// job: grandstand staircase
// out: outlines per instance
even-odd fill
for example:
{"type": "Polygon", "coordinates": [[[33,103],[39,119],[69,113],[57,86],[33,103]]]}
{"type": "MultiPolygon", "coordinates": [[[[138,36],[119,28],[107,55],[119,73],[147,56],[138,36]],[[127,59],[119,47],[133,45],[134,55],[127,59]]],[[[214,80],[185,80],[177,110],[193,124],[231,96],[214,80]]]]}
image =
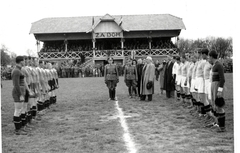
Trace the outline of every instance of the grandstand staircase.
{"type": "Polygon", "coordinates": [[[85,68],[90,65],[94,66],[93,65],[93,58],[91,58],[89,59],[80,65],[80,67],[85,68]]]}

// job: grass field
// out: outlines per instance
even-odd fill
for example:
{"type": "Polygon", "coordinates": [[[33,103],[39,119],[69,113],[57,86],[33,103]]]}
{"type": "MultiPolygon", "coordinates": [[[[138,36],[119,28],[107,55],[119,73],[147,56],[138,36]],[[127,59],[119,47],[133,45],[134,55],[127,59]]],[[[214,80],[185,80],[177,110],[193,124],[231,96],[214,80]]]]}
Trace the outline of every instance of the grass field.
{"type": "MultiPolygon", "coordinates": [[[[12,121],[13,111],[13,100],[11,96],[12,85],[12,81],[2,81],[3,87],[1,92],[2,118],[2,152],[7,153],[80,153],[126,153],[130,152],[127,147],[123,137],[124,131],[121,125],[115,101],[107,101],[108,97],[108,93],[107,88],[104,83],[103,78],[70,78],[68,79],[59,79],[60,88],[57,92],[57,105],[52,105],[43,117],[41,122],[36,124],[33,130],[26,136],[17,136],[13,134],[14,128],[12,121]]],[[[173,99],[166,100],[164,95],[159,95],[159,83],[155,81],[155,92],[152,102],[144,102],[137,100],[128,98],[127,89],[121,77],[117,89],[118,103],[124,114],[128,129],[135,146],[138,153],[204,153],[217,153],[234,152],[233,123],[233,79],[232,74],[225,74],[227,91],[225,95],[226,103],[226,124],[227,132],[223,133],[217,133],[212,129],[203,127],[201,123],[197,118],[190,115],[186,109],[173,99]]]]}

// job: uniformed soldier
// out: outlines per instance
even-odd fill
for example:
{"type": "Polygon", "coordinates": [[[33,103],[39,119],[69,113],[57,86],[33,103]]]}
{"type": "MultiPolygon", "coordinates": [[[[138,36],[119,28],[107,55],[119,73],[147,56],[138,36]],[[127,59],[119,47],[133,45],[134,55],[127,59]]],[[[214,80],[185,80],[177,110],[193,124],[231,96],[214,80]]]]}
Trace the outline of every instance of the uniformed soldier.
{"type": "Polygon", "coordinates": [[[128,88],[129,96],[131,98],[133,98],[132,92],[135,91],[135,97],[137,96],[136,91],[137,82],[138,78],[136,66],[132,65],[132,61],[129,57],[127,65],[125,66],[124,73],[124,81],[126,84],[128,88]]]}
{"type": "Polygon", "coordinates": [[[114,63],[113,65],[113,58],[111,57],[108,58],[108,63],[110,63],[105,66],[104,74],[105,82],[109,90],[109,98],[110,96],[109,100],[117,100],[115,94],[116,94],[116,90],[117,84],[119,81],[119,77],[117,69],[117,67],[114,63]]]}
{"type": "Polygon", "coordinates": [[[71,74],[71,78],[74,78],[75,76],[75,65],[71,65],[70,70],[71,72],[70,76],[71,74]]]}
{"type": "Polygon", "coordinates": [[[65,63],[63,63],[61,67],[62,71],[62,77],[65,78],[66,76],[66,72],[65,63]]]}
{"type": "Polygon", "coordinates": [[[68,78],[72,77],[71,76],[71,65],[70,67],[69,63],[67,63],[66,68],[67,79],[68,78]]]}
{"type": "Polygon", "coordinates": [[[75,63],[74,70],[74,77],[79,77],[79,69],[77,65],[75,63]]]}

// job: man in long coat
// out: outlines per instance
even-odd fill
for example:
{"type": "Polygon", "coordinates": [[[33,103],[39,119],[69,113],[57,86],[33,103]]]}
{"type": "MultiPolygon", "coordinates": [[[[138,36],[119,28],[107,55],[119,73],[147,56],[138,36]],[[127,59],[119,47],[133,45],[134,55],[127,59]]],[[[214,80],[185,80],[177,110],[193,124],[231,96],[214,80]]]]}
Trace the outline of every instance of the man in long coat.
{"type": "Polygon", "coordinates": [[[163,64],[159,64],[161,65],[157,68],[159,72],[160,86],[160,94],[163,94],[164,82],[164,77],[166,65],[166,61],[165,60],[161,63],[163,64]]]}
{"type": "Polygon", "coordinates": [[[173,75],[172,73],[172,69],[174,64],[173,60],[171,56],[169,56],[168,59],[168,61],[166,65],[164,77],[164,89],[166,92],[166,97],[169,98],[174,97],[174,92],[175,88],[173,75]]]}
{"type": "Polygon", "coordinates": [[[141,89],[140,93],[142,94],[141,99],[143,102],[146,98],[147,95],[148,97],[148,101],[152,101],[152,96],[154,93],[154,85],[155,71],[155,67],[153,63],[152,64],[152,59],[149,55],[146,59],[147,64],[143,67],[143,71],[141,81],[141,89]],[[147,89],[147,84],[148,82],[152,82],[152,87],[149,89],[147,89]]]}
{"type": "Polygon", "coordinates": [[[139,95],[137,96],[141,97],[140,88],[141,90],[141,84],[142,72],[144,65],[142,59],[138,59],[137,69],[138,81],[137,80],[138,93],[139,95]]]}

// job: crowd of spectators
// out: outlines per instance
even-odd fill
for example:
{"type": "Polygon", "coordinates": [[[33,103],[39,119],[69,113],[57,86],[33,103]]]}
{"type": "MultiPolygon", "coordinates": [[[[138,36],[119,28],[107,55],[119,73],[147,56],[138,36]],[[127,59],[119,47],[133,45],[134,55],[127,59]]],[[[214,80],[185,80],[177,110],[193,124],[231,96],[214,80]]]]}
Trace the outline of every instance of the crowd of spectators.
{"type": "Polygon", "coordinates": [[[152,48],[153,49],[163,49],[172,48],[176,48],[176,47],[170,39],[162,39],[164,40],[155,41],[157,42],[152,42],[152,46],[151,44],[152,48]]]}
{"type": "MultiPolygon", "coordinates": [[[[124,43],[124,48],[125,46],[126,50],[137,49],[149,49],[149,44],[148,40],[140,39],[141,40],[127,41],[124,43]]],[[[151,43],[151,49],[161,49],[172,48],[176,48],[176,47],[170,39],[158,39],[156,40],[152,40],[151,43]]]]}
{"type": "Polygon", "coordinates": [[[92,42],[90,41],[69,41],[68,45],[68,49],[67,50],[71,52],[74,51],[91,51],[92,49],[92,42]]]}
{"type": "Polygon", "coordinates": [[[120,50],[121,49],[121,45],[120,41],[110,41],[112,42],[104,41],[99,41],[101,42],[97,42],[96,45],[96,49],[99,50],[120,50]]]}
{"type": "MultiPolygon", "coordinates": [[[[77,51],[91,51],[93,47],[91,41],[68,41],[68,45],[67,50],[68,52],[77,51]]],[[[125,50],[142,49],[149,49],[149,44],[148,39],[134,39],[130,40],[127,39],[124,43],[124,48],[125,50]]],[[[121,42],[119,41],[114,40],[110,41],[106,41],[98,40],[97,42],[96,40],[95,48],[98,50],[120,50],[121,48],[121,42]]],[[[64,52],[65,50],[65,46],[63,41],[58,41],[54,42],[50,41],[49,42],[45,42],[42,47],[41,52],[64,52]]],[[[151,43],[151,49],[161,49],[172,48],[176,48],[176,47],[170,39],[159,39],[155,40],[153,39],[151,43]]]]}
{"type": "MultiPolygon", "coordinates": [[[[92,50],[92,43],[87,41],[69,41],[67,45],[67,51],[71,52],[74,51],[88,51],[92,50]]],[[[43,46],[40,52],[65,52],[65,45],[63,41],[50,42],[50,41],[48,42],[44,42],[43,46]]]]}
{"type": "MultiPolygon", "coordinates": [[[[80,62],[64,61],[66,62],[62,62],[58,67],[56,67],[58,74],[60,78],[67,78],[84,77],[103,77],[104,75],[104,64],[86,65],[88,66],[83,67],[80,62]]],[[[123,67],[125,67],[121,64],[119,63],[117,64],[119,75],[122,76],[123,76],[123,67]]]]}
{"type": "Polygon", "coordinates": [[[42,49],[41,48],[40,52],[63,52],[65,50],[65,46],[63,42],[55,41],[54,42],[50,41],[48,42],[44,42],[42,49]]]}
{"type": "Polygon", "coordinates": [[[124,43],[124,47],[126,50],[139,49],[149,49],[149,43],[146,41],[148,40],[144,41],[127,41],[124,43]]]}

